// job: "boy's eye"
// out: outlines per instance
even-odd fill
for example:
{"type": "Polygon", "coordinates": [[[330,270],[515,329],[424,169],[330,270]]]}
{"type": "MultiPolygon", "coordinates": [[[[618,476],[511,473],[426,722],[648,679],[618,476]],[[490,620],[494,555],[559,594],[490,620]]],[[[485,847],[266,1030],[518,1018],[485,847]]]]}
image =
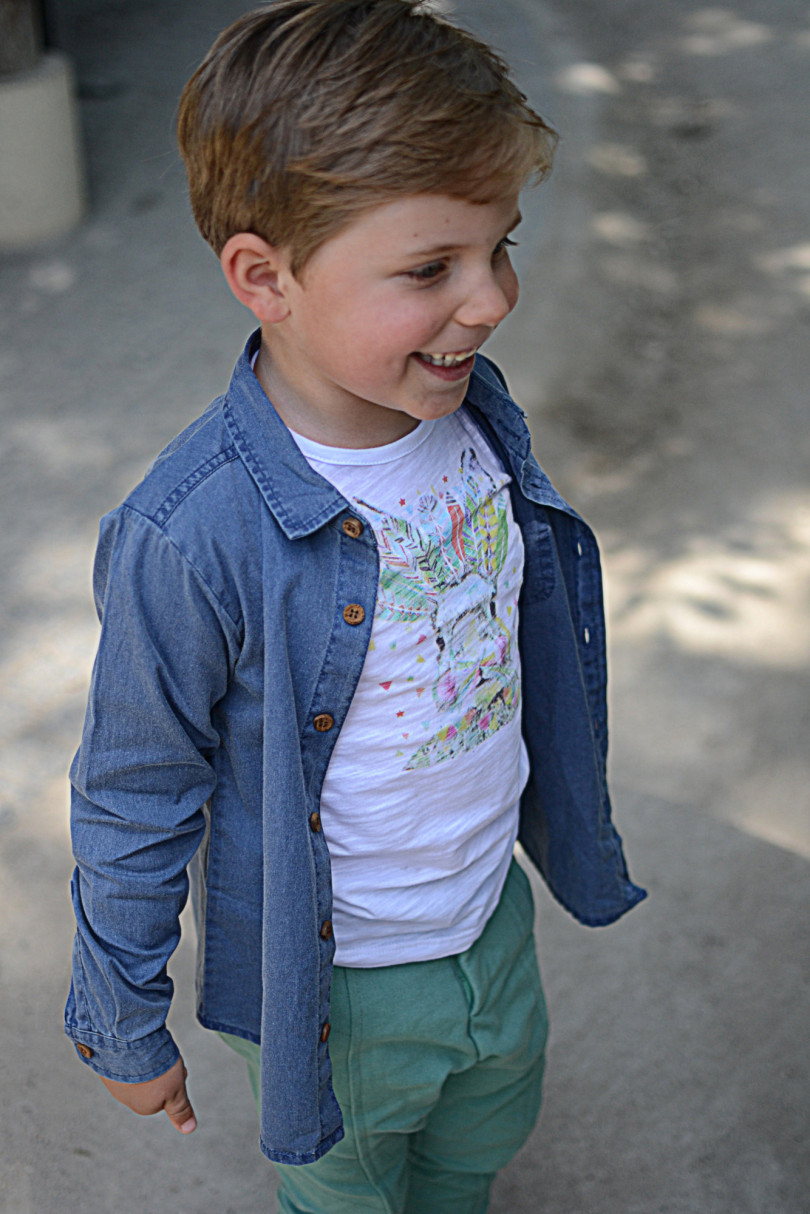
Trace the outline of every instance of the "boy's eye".
{"type": "MultiPolygon", "coordinates": [[[[444,260],[439,260],[406,272],[407,277],[418,282],[427,283],[439,278],[448,268],[448,262],[444,260]]],[[[517,242],[507,236],[498,242],[493,251],[492,258],[494,262],[505,254],[508,248],[516,246],[517,242]]]]}
{"type": "Polygon", "coordinates": [[[495,247],[493,254],[493,259],[496,259],[505,253],[509,247],[517,247],[518,242],[508,237],[504,237],[495,247]]]}
{"type": "Polygon", "coordinates": [[[437,261],[407,272],[407,276],[412,279],[423,282],[429,281],[436,278],[443,272],[446,267],[446,262],[442,261],[437,261]]]}

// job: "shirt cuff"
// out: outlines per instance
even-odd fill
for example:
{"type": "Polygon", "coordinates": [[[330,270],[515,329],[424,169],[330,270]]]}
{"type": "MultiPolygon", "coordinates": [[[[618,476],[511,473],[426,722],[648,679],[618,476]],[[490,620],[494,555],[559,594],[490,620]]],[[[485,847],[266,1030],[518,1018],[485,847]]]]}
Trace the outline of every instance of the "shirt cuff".
{"type": "Polygon", "coordinates": [[[163,1028],[137,1041],[122,1041],[67,1025],[65,1029],[66,1034],[73,1042],[78,1056],[94,1071],[105,1078],[115,1081],[133,1083],[146,1082],[167,1072],[181,1055],[169,1031],[163,1028]]]}

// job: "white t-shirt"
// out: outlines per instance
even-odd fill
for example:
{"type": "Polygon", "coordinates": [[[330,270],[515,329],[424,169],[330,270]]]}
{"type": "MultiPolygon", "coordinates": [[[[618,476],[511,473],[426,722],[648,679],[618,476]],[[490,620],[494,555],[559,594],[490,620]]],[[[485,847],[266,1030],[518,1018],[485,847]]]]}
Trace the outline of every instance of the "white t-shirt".
{"type": "Polygon", "coordinates": [[[516,838],[519,800],[529,771],[521,730],[517,605],[522,576],[523,544],[510,507],[509,479],[473,421],[462,410],[439,421],[423,422],[396,443],[369,449],[330,448],[293,434],[308,463],[335,486],[374,530],[380,554],[380,578],[369,649],[357,689],[335,746],[322,789],[320,811],[332,865],[336,965],[370,967],[448,956],[465,950],[477,939],[498,901],[516,838]]]}

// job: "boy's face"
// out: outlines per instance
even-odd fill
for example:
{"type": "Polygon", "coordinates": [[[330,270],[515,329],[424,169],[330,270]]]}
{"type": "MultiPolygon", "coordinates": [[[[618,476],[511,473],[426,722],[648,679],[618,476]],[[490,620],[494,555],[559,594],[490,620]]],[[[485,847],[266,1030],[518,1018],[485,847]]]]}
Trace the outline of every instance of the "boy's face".
{"type": "Polygon", "coordinates": [[[507,235],[519,221],[517,195],[485,205],[439,195],[412,195],[367,210],[316,251],[297,280],[285,275],[287,315],[281,323],[263,325],[263,351],[256,371],[286,423],[307,436],[337,446],[374,446],[400,438],[423,419],[436,419],[454,412],[464,399],[475,353],[518,301],[518,281],[509,259],[507,235]]]}

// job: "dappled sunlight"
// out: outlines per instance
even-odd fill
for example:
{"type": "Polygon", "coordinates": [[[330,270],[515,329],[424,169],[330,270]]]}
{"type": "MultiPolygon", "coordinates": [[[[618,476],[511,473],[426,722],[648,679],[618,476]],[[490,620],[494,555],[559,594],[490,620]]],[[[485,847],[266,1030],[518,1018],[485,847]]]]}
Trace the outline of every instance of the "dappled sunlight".
{"type": "Polygon", "coordinates": [[[101,424],[67,415],[47,417],[23,417],[12,420],[4,428],[4,439],[9,446],[16,446],[21,456],[34,460],[40,474],[66,474],[72,477],[84,469],[96,471],[100,468],[110,468],[121,459],[112,437],[101,424]]]}
{"type": "Polygon", "coordinates": [[[810,271],[810,242],[803,242],[793,246],[757,256],[754,261],[760,268],[770,273],[780,274],[785,271],[796,270],[805,270],[810,271]]]}
{"type": "Polygon", "coordinates": [[[760,46],[772,39],[772,33],[764,24],[745,20],[731,10],[718,8],[710,8],[688,15],[685,23],[690,32],[682,41],[683,49],[692,54],[709,56],[719,55],[760,46]]]}
{"type": "Polygon", "coordinates": [[[695,322],[699,327],[713,334],[729,338],[742,338],[765,334],[774,328],[775,319],[765,313],[759,300],[749,297],[737,301],[731,305],[724,305],[713,303],[703,303],[698,306],[694,313],[695,322]]]}
{"type": "Polygon", "coordinates": [[[790,762],[783,757],[777,766],[747,774],[744,789],[728,814],[728,819],[747,833],[810,859],[810,815],[808,811],[808,780],[806,759],[799,757],[790,762]]]}
{"type": "Polygon", "coordinates": [[[618,544],[606,557],[606,581],[613,696],[613,767],[620,783],[653,796],[686,803],[755,837],[810,859],[810,778],[807,742],[808,711],[807,683],[810,665],[810,490],[778,492],[755,503],[737,525],[706,535],[685,535],[680,550],[670,557],[640,544],[618,544]]]}
{"type": "Polygon", "coordinates": [[[86,690],[94,648],[98,638],[98,629],[90,613],[62,614],[49,626],[41,620],[32,621],[28,628],[17,633],[12,653],[0,665],[0,675],[5,691],[0,710],[0,727],[8,738],[24,732],[58,710],[68,698],[86,690]]]}
{"type": "Polygon", "coordinates": [[[694,310],[694,322],[700,328],[710,333],[732,339],[768,335],[795,319],[803,303],[799,298],[810,275],[790,275],[774,281],[756,284],[756,289],[738,292],[729,298],[701,301],[694,310]]]}
{"type": "Polygon", "coordinates": [[[653,294],[674,295],[679,289],[679,279],[674,270],[649,256],[641,249],[642,245],[649,244],[651,236],[650,225],[625,211],[598,212],[591,220],[591,229],[596,237],[614,250],[600,258],[600,267],[608,280],[623,288],[640,288],[653,294]]]}
{"type": "Polygon", "coordinates": [[[601,266],[607,278],[615,284],[625,287],[640,288],[648,292],[668,296],[677,293],[679,281],[678,275],[668,267],[657,262],[628,254],[615,255],[602,258],[601,266]]]}
{"type": "Polygon", "coordinates": [[[807,741],[810,658],[810,490],[808,486],[806,327],[810,280],[805,159],[800,150],[807,114],[808,11],[737,9],[720,5],[673,8],[666,30],[627,23],[601,63],[609,77],[592,76],[591,94],[603,115],[584,146],[590,211],[583,265],[582,319],[571,309],[568,361],[542,417],[563,432],[567,488],[605,540],[608,631],[611,650],[612,774],[622,787],[696,809],[769,843],[810,859],[810,772],[807,741]]]}
{"type": "Polygon", "coordinates": [[[8,808],[38,806],[37,828],[49,821],[57,832],[65,832],[64,802],[65,769],[72,750],[78,742],[82,714],[98,632],[96,621],[90,608],[59,611],[49,622],[37,614],[6,638],[5,655],[0,664],[0,679],[5,691],[0,706],[0,747],[4,753],[0,771],[0,804],[8,808]],[[53,793],[62,790],[54,801],[53,793]]]}
{"type": "Polygon", "coordinates": [[[569,65],[558,74],[555,80],[557,87],[563,92],[584,96],[597,94],[614,95],[620,91],[620,86],[614,75],[601,65],[590,62],[578,62],[569,65]]]}
{"type": "Polygon", "coordinates": [[[650,84],[656,79],[657,65],[652,57],[631,56],[618,66],[617,75],[620,79],[632,84],[650,84]]]}
{"type": "Polygon", "coordinates": [[[749,665],[782,669],[810,665],[810,495],[786,494],[757,509],[756,514],[731,536],[691,537],[684,551],[671,559],[657,560],[638,548],[626,547],[610,556],[610,593],[612,630],[617,640],[664,639],[691,654],[722,656],[749,665]]]}
{"type": "Polygon", "coordinates": [[[62,294],[69,290],[76,282],[76,272],[66,261],[56,259],[34,263],[29,272],[29,282],[32,287],[47,294],[54,295],[62,294]]]}
{"type": "Polygon", "coordinates": [[[606,142],[593,145],[588,154],[588,159],[591,165],[600,172],[611,176],[624,177],[637,177],[647,173],[647,164],[643,155],[635,148],[619,143],[606,142]]]}
{"type": "Polygon", "coordinates": [[[795,292],[804,298],[810,296],[810,242],[805,241],[783,249],[779,249],[755,256],[754,264],[766,274],[771,276],[779,285],[795,292]]]}
{"type": "Polygon", "coordinates": [[[57,607],[63,619],[66,612],[74,607],[85,610],[92,619],[91,586],[91,567],[95,528],[88,527],[84,535],[71,537],[53,536],[43,539],[33,548],[21,554],[15,566],[15,585],[18,596],[24,601],[35,604],[38,617],[37,630],[41,627],[40,621],[44,612],[52,613],[57,607]]]}
{"type": "Polygon", "coordinates": [[[610,244],[621,246],[634,246],[649,236],[649,225],[627,212],[616,211],[598,213],[592,218],[591,226],[596,235],[610,244]]]}
{"type": "MultiPolygon", "coordinates": [[[[428,0],[430,6],[489,39],[515,70],[516,83],[561,134],[554,171],[542,189],[526,192],[516,255],[523,298],[488,346],[529,415],[538,459],[556,486],[595,529],[604,554],[609,660],[610,787],[633,878],[651,892],[645,906],[612,928],[586,931],[542,892],[537,899],[551,1006],[569,1004],[568,1053],[548,1092],[551,1115],[495,1188],[493,1207],[510,1213],[681,1210],[804,1208],[802,1005],[803,919],[810,860],[810,500],[806,322],[810,314],[810,232],[805,145],[810,103],[810,4],[592,4],[590,0],[428,0]],[[604,1041],[592,1025],[612,1003],[604,1041]]],[[[177,1214],[276,1209],[243,1065],[195,1024],[191,905],[171,972],[178,983],[171,1024],[189,1069],[201,1131],[182,1141],[165,1118],[134,1118],[112,1101],[60,1033],[73,930],[68,767],[79,743],[99,628],[92,601],[92,565],[99,516],[122,500],[160,448],[222,390],[253,318],[231,298],[213,255],[195,231],[173,133],[178,90],[218,29],[249,6],[228,0],[186,6],[54,0],[59,29],[73,40],[88,164],[88,217],[75,233],[0,266],[0,452],[5,456],[0,711],[0,977],[7,1034],[6,1164],[0,1206],[11,1214],[80,1209],[86,1214],[176,1207],[177,1214]]]]}

